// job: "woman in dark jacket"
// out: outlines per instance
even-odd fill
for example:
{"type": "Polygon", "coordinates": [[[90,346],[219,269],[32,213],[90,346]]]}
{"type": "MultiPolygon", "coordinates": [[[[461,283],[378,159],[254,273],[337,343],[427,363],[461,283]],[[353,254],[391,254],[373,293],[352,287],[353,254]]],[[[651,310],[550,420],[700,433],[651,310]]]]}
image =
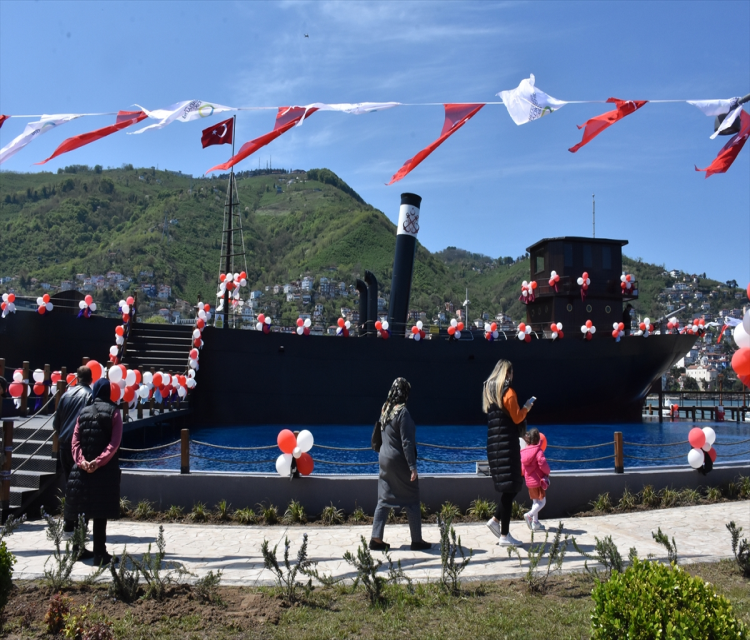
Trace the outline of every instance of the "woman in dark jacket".
{"type": "Polygon", "coordinates": [[[494,516],[486,524],[499,539],[498,544],[504,546],[514,545],[518,546],[523,544],[510,535],[509,528],[513,502],[516,495],[523,486],[523,477],[521,471],[520,444],[519,439],[523,434],[526,416],[532,405],[529,400],[523,408],[519,408],[516,393],[510,386],[513,376],[512,364],[506,360],[500,360],[485,383],[483,393],[483,411],[488,414],[488,430],[487,451],[489,467],[496,491],[502,493],[494,516]]]}
{"type": "Polygon", "coordinates": [[[427,550],[431,548],[431,544],[422,540],[420,503],[417,464],[415,424],[405,406],[410,390],[410,384],[403,378],[397,378],[393,383],[385,403],[382,408],[380,420],[382,435],[382,443],[379,453],[380,473],[378,487],[378,502],[374,515],[372,535],[369,545],[370,549],[388,551],[389,545],[382,540],[386,521],[392,508],[401,507],[406,511],[410,528],[412,550],[427,550]]]}
{"type": "Polygon", "coordinates": [[[93,521],[93,543],[94,565],[108,564],[113,558],[106,550],[106,532],[107,520],[119,518],[120,511],[120,483],[119,450],[123,428],[121,415],[117,407],[110,399],[110,384],[109,380],[99,379],[92,388],[94,403],[82,410],[75,426],[72,443],[74,465],[67,483],[65,507],[65,519],[77,521],[80,514],[93,521]]]}

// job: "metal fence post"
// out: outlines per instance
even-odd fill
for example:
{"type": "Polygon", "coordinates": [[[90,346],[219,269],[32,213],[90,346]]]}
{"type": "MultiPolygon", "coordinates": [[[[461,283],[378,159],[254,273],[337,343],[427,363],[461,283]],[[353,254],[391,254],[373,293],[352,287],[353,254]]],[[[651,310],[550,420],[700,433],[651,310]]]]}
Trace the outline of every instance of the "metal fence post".
{"type": "MultiPolygon", "coordinates": [[[[46,383],[50,381],[51,369],[50,364],[44,364],[44,377],[45,389],[43,395],[42,402],[42,406],[46,408],[51,390],[51,384],[49,387],[46,383]]],[[[48,407],[45,412],[49,413],[48,407]]]]}
{"type": "Polygon", "coordinates": [[[10,491],[13,445],[13,420],[6,420],[2,422],[3,434],[3,440],[4,456],[1,474],[2,476],[2,481],[0,485],[0,510],[2,510],[2,523],[4,524],[9,514],[10,502],[10,491]]]}
{"type": "Polygon", "coordinates": [[[181,429],[181,474],[190,474],[190,460],[189,437],[189,429],[181,429]]]}
{"type": "Polygon", "coordinates": [[[618,431],[614,433],[614,446],[615,468],[615,473],[624,473],[623,439],[623,433],[618,431]]]}

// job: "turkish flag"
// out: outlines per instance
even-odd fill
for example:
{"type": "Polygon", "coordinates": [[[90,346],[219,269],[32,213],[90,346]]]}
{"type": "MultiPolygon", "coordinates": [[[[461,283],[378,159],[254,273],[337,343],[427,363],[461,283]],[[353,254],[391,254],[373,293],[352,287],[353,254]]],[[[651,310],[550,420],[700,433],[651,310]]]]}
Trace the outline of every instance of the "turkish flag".
{"type": "Polygon", "coordinates": [[[9,117],[10,116],[4,115],[0,115],[0,128],[1,128],[3,124],[9,117]]]}
{"type": "Polygon", "coordinates": [[[232,144],[233,138],[233,118],[230,118],[202,131],[202,136],[201,140],[203,148],[214,145],[227,144],[232,144]]]}
{"type": "Polygon", "coordinates": [[[706,178],[716,173],[723,173],[727,171],[732,164],[744,145],[750,135],[750,116],[743,110],[740,114],[741,127],[739,132],[731,138],[711,164],[702,170],[695,167],[696,171],[706,171],[706,178]]]}
{"type": "Polygon", "coordinates": [[[443,128],[440,137],[413,157],[406,161],[402,167],[392,178],[388,185],[392,184],[400,180],[416,167],[450,136],[460,128],[484,106],[484,102],[480,104],[445,104],[445,119],[443,128]]]}
{"type": "Polygon", "coordinates": [[[590,119],[583,125],[578,126],[579,129],[585,128],[582,141],[568,150],[574,153],[611,125],[639,109],[647,103],[647,101],[625,101],[614,98],[609,98],[606,103],[614,103],[617,108],[613,110],[590,119]]]}

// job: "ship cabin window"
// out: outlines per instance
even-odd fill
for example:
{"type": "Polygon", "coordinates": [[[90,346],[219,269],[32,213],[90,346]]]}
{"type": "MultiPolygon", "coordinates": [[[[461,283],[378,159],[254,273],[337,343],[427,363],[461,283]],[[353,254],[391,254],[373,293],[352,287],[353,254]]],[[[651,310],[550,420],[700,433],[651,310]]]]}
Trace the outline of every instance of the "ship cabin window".
{"type": "Polygon", "coordinates": [[[602,270],[612,270],[612,264],[611,247],[605,244],[602,248],[602,270]]]}
{"type": "Polygon", "coordinates": [[[534,262],[534,266],[535,270],[534,273],[537,274],[543,272],[545,267],[544,265],[545,261],[543,252],[539,254],[535,255],[534,262]]]}
{"type": "Polygon", "coordinates": [[[592,246],[589,244],[583,244],[583,268],[587,269],[593,267],[592,246]]]}
{"type": "Polygon", "coordinates": [[[564,245],[564,267],[568,268],[572,268],[574,266],[573,261],[574,263],[573,256],[573,244],[565,242],[564,245]]]}

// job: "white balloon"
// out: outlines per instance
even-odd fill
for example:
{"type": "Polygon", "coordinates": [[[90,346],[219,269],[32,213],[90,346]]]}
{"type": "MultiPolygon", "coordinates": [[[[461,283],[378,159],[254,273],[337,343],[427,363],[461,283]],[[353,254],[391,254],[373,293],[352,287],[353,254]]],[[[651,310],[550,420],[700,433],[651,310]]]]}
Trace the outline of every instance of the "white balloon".
{"type": "Polygon", "coordinates": [[[300,326],[299,325],[296,329],[296,333],[299,335],[303,335],[304,331],[304,327],[300,326]]]}
{"type": "Polygon", "coordinates": [[[2,293],[2,298],[3,302],[7,302],[9,297],[10,296],[6,293],[4,293],[3,295],[2,293]]]}
{"type": "Polygon", "coordinates": [[[588,330],[588,326],[587,328],[586,325],[582,325],[581,328],[581,332],[585,334],[588,330]]]}
{"type": "Polygon", "coordinates": [[[688,454],[687,459],[689,464],[693,469],[697,469],[701,467],[704,463],[704,454],[701,449],[693,448],[688,454]]]}
{"type": "Polygon", "coordinates": [[[551,278],[553,278],[557,275],[556,271],[552,270],[554,271],[551,271],[551,278]]]}
{"type": "Polygon", "coordinates": [[[308,317],[304,322],[304,327],[308,327],[307,328],[311,327],[311,321],[308,317]]]}
{"type": "Polygon", "coordinates": [[[552,332],[551,337],[554,340],[558,338],[559,334],[556,332],[552,332]]]}
{"type": "Polygon", "coordinates": [[[126,300],[122,299],[121,299],[118,304],[118,307],[123,307],[127,305],[126,300]]]}
{"type": "Polygon", "coordinates": [[[619,323],[615,322],[612,326],[614,330],[617,330],[619,327],[619,323]]]}
{"type": "Polygon", "coordinates": [[[139,387],[137,394],[139,398],[145,399],[148,397],[149,393],[149,388],[144,384],[139,387]]]}
{"type": "MultiPolygon", "coordinates": [[[[517,334],[517,338],[522,341],[525,340],[525,334],[524,332],[520,332],[517,334]]],[[[460,332],[455,332],[458,333],[460,332]]]]}
{"type": "Polygon", "coordinates": [[[559,323],[556,324],[558,332],[562,330],[563,328],[563,327],[562,323],[557,322],[559,323]]]}
{"type": "Polygon", "coordinates": [[[17,383],[18,383],[22,382],[23,378],[23,374],[19,371],[15,371],[13,375],[13,381],[17,383]]]}
{"type": "Polygon", "coordinates": [[[489,323],[485,323],[484,326],[484,328],[485,332],[490,333],[491,331],[491,326],[489,323]]]}
{"type": "Polygon", "coordinates": [[[198,367],[198,360],[196,359],[190,359],[189,361],[189,365],[191,369],[197,369],[198,367]]]}
{"type": "Polygon", "coordinates": [[[95,312],[97,308],[97,306],[95,302],[92,302],[89,306],[90,311],[95,312]]]}
{"type": "Polygon", "coordinates": [[[123,392],[127,385],[125,380],[121,378],[117,383],[117,384],[120,388],[123,392]]]}
{"type": "Polygon", "coordinates": [[[185,387],[180,386],[178,389],[178,395],[180,398],[184,398],[187,394],[187,391],[185,387]]]}
{"type": "Polygon", "coordinates": [[[455,318],[450,320],[452,321],[450,322],[451,326],[456,327],[458,323],[456,319],[455,318]]]}
{"type": "Polygon", "coordinates": [[[521,450],[525,449],[528,445],[528,444],[523,438],[519,437],[519,442],[520,448],[521,450]]]}
{"type": "Polygon", "coordinates": [[[418,333],[414,334],[413,335],[413,339],[416,341],[420,341],[421,339],[421,335],[418,333]]]}
{"type": "MultiPolygon", "coordinates": [[[[191,389],[195,387],[197,383],[193,377],[188,377],[187,384],[187,388],[191,389]]],[[[189,373],[193,373],[192,371],[189,373]]]]}
{"type": "Polygon", "coordinates": [[[258,331],[262,331],[263,327],[263,323],[259,322],[256,325],[256,330],[258,331]]]}
{"type": "Polygon", "coordinates": [[[457,331],[459,330],[455,331],[454,336],[456,339],[460,339],[461,335],[461,331],[457,331]]]}
{"type": "Polygon", "coordinates": [[[525,328],[525,334],[529,335],[532,331],[532,329],[530,325],[527,325],[525,328]]]}
{"type": "Polygon", "coordinates": [[[38,297],[36,301],[38,306],[42,306],[45,304],[42,297],[38,297]]]}
{"type": "Polygon", "coordinates": [[[589,330],[591,334],[595,334],[596,332],[596,327],[592,325],[592,326],[589,330]]]}
{"type": "Polygon", "coordinates": [[[714,430],[710,427],[705,427],[702,429],[705,435],[707,444],[712,445],[714,444],[716,438],[716,434],[714,430]]]}
{"type": "Polygon", "coordinates": [[[85,301],[81,300],[79,303],[79,309],[83,310],[84,309],[88,306],[87,305],[85,301]]]}
{"type": "Polygon", "coordinates": [[[302,452],[299,446],[297,446],[293,449],[293,453],[292,454],[295,459],[298,459],[302,454],[302,452]]]}
{"type": "Polygon", "coordinates": [[[200,301],[197,305],[197,306],[199,310],[203,310],[205,306],[205,303],[201,302],[200,301]]]}
{"type": "Polygon", "coordinates": [[[143,380],[144,384],[148,385],[152,383],[153,378],[153,374],[150,372],[145,372],[143,375],[143,380]]]}
{"type": "Polygon", "coordinates": [[[194,339],[197,339],[201,337],[201,332],[200,330],[196,328],[193,332],[193,334],[192,334],[194,339]]]}
{"type": "Polygon", "coordinates": [[[421,331],[423,328],[423,323],[420,319],[420,321],[417,321],[416,325],[419,330],[421,331]]]}
{"type": "Polygon", "coordinates": [[[496,329],[496,331],[493,331],[491,335],[492,335],[493,339],[498,339],[499,335],[499,333],[496,329]]]}
{"type": "Polygon", "coordinates": [[[191,370],[189,372],[188,370],[187,377],[190,378],[194,378],[195,374],[195,372],[191,370]]]}
{"type": "Polygon", "coordinates": [[[750,334],[744,329],[744,320],[743,323],[739,324],[734,328],[733,333],[734,340],[736,344],[739,348],[745,348],[750,347],[750,334]]]}
{"type": "Polygon", "coordinates": [[[712,447],[712,446],[707,440],[706,442],[702,448],[703,451],[708,452],[712,447]]]}
{"type": "Polygon", "coordinates": [[[650,320],[647,316],[644,320],[644,322],[646,325],[650,325],[650,320]]]}
{"type": "Polygon", "coordinates": [[[345,327],[347,330],[351,328],[351,322],[347,320],[345,323],[345,327]]]}
{"type": "Polygon", "coordinates": [[[265,324],[270,325],[272,321],[271,317],[270,316],[266,316],[265,320],[265,324]]]}
{"type": "Polygon", "coordinates": [[[122,306],[122,313],[124,314],[128,314],[130,313],[130,309],[129,305],[125,304],[126,305],[122,306]]]}
{"type": "Polygon", "coordinates": [[[310,451],[314,444],[314,438],[312,433],[308,430],[301,430],[297,437],[297,444],[300,449],[303,453],[310,451]]]}
{"type": "Polygon", "coordinates": [[[44,306],[46,306],[46,310],[50,313],[53,309],[54,308],[53,303],[49,302],[44,306]]]}
{"type": "Polygon", "coordinates": [[[115,341],[116,339],[116,344],[120,346],[124,344],[124,337],[120,336],[116,336],[115,341]]]}
{"type": "Polygon", "coordinates": [[[198,316],[199,318],[205,320],[206,318],[206,313],[202,308],[200,311],[199,309],[198,316]]]}
{"type": "Polygon", "coordinates": [[[750,335],[750,310],[748,310],[745,314],[743,319],[742,324],[746,332],[750,335]]]}
{"type": "Polygon", "coordinates": [[[112,366],[108,371],[107,378],[113,383],[118,383],[122,378],[122,371],[119,366],[112,366]]]}
{"type": "Polygon", "coordinates": [[[35,369],[32,375],[35,382],[39,383],[43,382],[44,378],[44,372],[40,369],[35,369]]]}
{"type": "Polygon", "coordinates": [[[132,370],[128,370],[126,376],[126,382],[127,386],[133,386],[136,382],[136,376],[135,371],[132,370]]]}
{"type": "Polygon", "coordinates": [[[384,330],[388,330],[389,326],[389,324],[387,321],[383,321],[382,323],[382,327],[384,330]]]}
{"type": "Polygon", "coordinates": [[[277,459],[276,464],[276,469],[280,476],[284,477],[288,477],[291,472],[291,466],[293,457],[292,454],[287,454],[285,453],[280,455],[277,459]]]}
{"type": "Polygon", "coordinates": [[[171,381],[171,377],[169,374],[163,373],[162,376],[163,383],[164,387],[169,385],[171,381]]]}
{"type": "Polygon", "coordinates": [[[117,346],[111,346],[109,352],[111,356],[117,356],[118,350],[117,346]]]}
{"type": "Polygon", "coordinates": [[[240,286],[245,287],[247,283],[246,278],[245,280],[244,278],[239,281],[240,286]]]}
{"type": "Polygon", "coordinates": [[[577,284],[579,285],[583,285],[583,278],[579,277],[577,280],[577,284]]]}

